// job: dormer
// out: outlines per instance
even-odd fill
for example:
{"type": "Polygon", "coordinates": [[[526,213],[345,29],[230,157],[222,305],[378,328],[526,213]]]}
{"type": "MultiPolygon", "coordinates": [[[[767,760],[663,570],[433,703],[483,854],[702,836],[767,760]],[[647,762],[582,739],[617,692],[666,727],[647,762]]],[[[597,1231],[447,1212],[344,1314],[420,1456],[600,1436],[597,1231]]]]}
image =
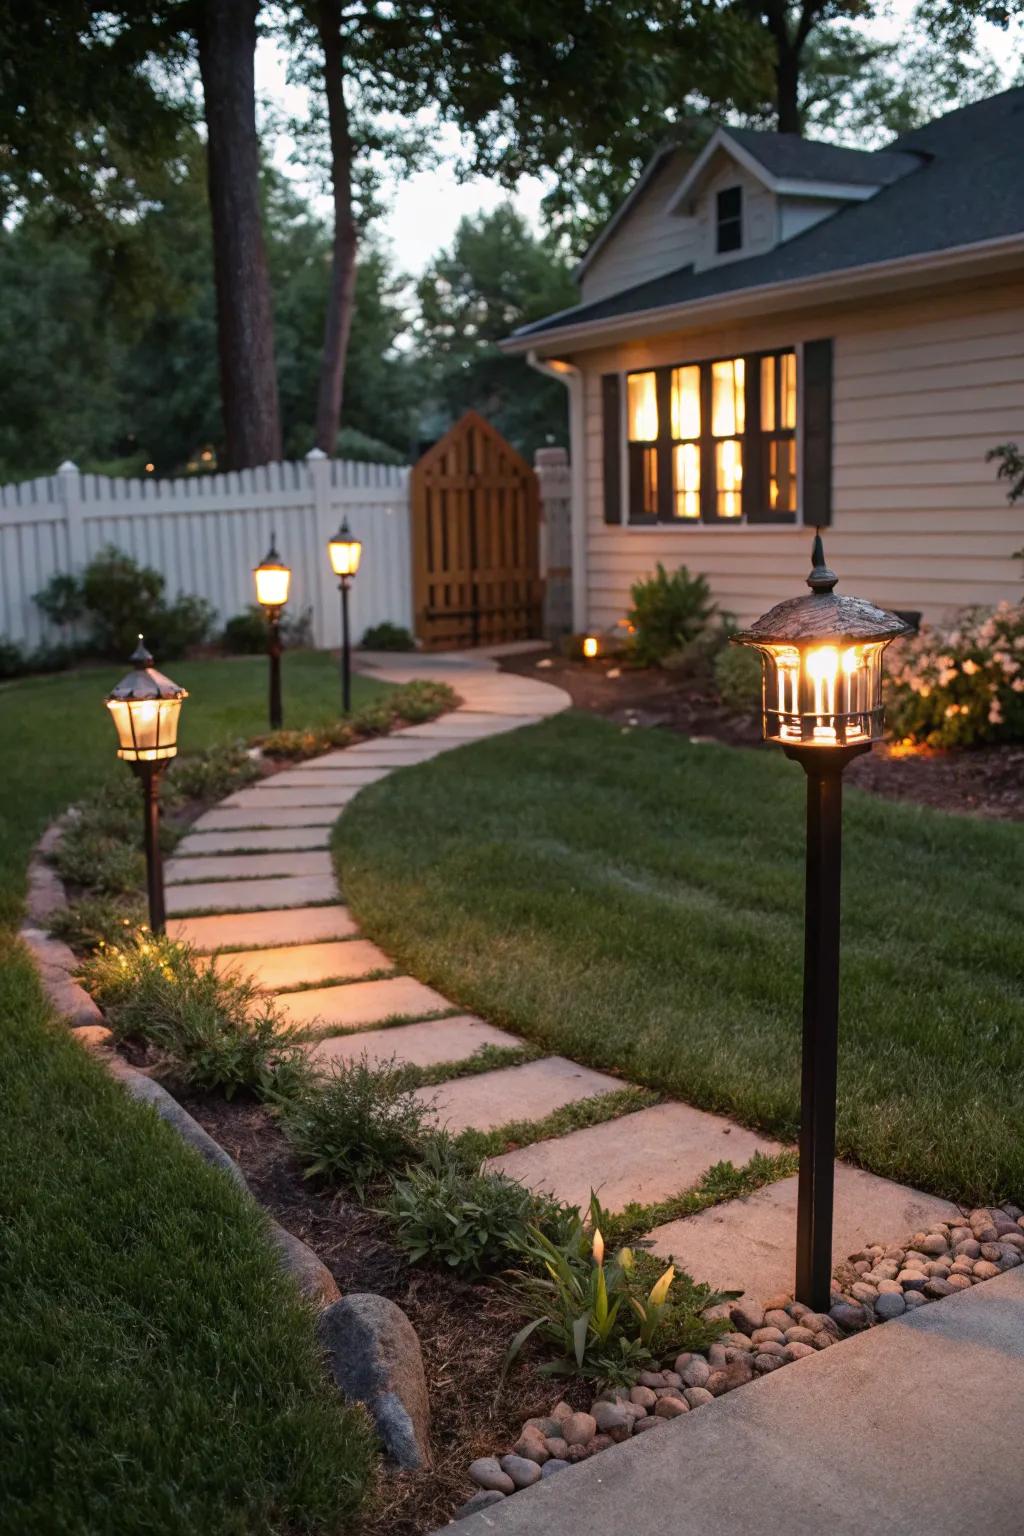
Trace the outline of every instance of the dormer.
{"type": "Polygon", "coordinates": [[[896,152],[865,152],[814,142],[792,135],[719,128],[669,196],[664,213],[679,224],[681,246],[686,246],[696,272],[760,255],[836,213],[844,205],[869,199],[884,186],[921,164],[915,156],[896,152]]]}

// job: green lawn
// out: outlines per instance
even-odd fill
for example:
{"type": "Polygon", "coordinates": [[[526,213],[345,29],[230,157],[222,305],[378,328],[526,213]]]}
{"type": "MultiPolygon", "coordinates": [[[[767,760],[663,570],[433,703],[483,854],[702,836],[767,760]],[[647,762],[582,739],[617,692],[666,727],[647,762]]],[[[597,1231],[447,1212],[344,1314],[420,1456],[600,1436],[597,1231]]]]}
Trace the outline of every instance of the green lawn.
{"type": "MultiPolygon", "coordinates": [[[[570,713],[528,730],[460,750],[375,785],[360,796],[335,832],[347,895],[365,930],[416,976],[443,989],[456,1003],[545,1046],[789,1138],[797,1129],[802,947],[804,776],[782,753],[740,751],[650,731],[625,732],[592,717],[570,713]]],[[[1024,826],[948,816],[851,792],[847,796],[839,1128],[840,1153],[879,1173],[967,1201],[1024,1197],[1024,885],[1024,826]]]]}
{"type": "MultiPolygon", "coordinates": [[[[3,1337],[0,1366],[0,1526],[22,1536],[255,1536],[336,1536],[358,1525],[357,1507],[376,1460],[363,1416],[343,1408],[318,1359],[309,1318],[262,1238],[260,1213],[223,1176],[205,1167],[153,1113],[133,1103],[47,1013],[31,963],[15,938],[27,853],[47,822],[68,802],[119,770],[103,695],[124,669],[106,668],[0,688],[0,1302],[3,1337]]],[[[266,665],[262,658],[172,665],[168,670],[192,692],[183,712],[182,749],[264,729],[266,665]]],[[[337,674],[325,656],[286,656],[286,723],[311,725],[336,714],[337,674]]],[[[366,703],[379,689],[356,679],[354,704],[366,703]]]]}

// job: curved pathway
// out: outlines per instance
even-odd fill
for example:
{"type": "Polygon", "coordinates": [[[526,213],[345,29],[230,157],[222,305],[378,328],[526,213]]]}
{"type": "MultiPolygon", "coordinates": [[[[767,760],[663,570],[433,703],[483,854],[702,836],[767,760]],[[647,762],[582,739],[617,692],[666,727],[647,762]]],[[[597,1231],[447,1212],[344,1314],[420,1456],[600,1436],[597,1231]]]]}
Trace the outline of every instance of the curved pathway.
{"type": "MultiPolygon", "coordinates": [[[[537,680],[499,671],[492,653],[360,656],[361,667],[386,681],[444,680],[459,694],[460,707],[440,718],[304,762],[230,796],[196,822],[166,867],[168,934],[251,976],[290,1021],[316,1035],[310,1051],[325,1064],[366,1054],[426,1066],[465,1061],[484,1046],[519,1048],[524,1042],[475,1016],[466,1015],[437,991],[398,971],[386,953],[361,936],[337,889],[329,849],[332,824],[363,786],[467,744],[532,725],[570,706],[566,692],[537,680]]],[[[709,1167],[725,1159],[740,1167],[757,1151],[778,1151],[776,1144],[722,1118],[672,1101],[495,1158],[492,1164],[517,1180],[582,1205],[593,1187],[612,1210],[668,1198],[694,1186],[709,1167]]],[[[785,1179],[756,1193],[653,1231],[654,1252],[673,1257],[699,1279],[765,1296],[791,1287],[796,1179],[785,1179]]],[[[419,1090],[454,1132],[540,1119],[570,1103],[621,1090],[624,1082],[561,1057],[551,1056],[419,1090]]],[[[948,1203],[838,1165],[835,1251],[844,1255],[885,1233],[897,1237],[951,1213],[948,1203]]]]}

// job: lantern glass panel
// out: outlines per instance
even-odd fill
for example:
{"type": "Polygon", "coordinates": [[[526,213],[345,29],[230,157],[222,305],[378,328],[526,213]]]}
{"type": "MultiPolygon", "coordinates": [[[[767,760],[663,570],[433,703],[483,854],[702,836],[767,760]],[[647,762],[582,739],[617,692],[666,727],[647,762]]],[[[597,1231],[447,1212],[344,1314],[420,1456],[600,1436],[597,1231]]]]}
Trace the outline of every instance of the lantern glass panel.
{"type": "Polygon", "coordinates": [[[883,726],[881,657],[886,641],[855,642],[839,641],[808,646],[764,643],[759,646],[763,660],[763,729],[766,740],[827,748],[871,742],[881,737],[883,726]]]}
{"type": "Polygon", "coordinates": [[[291,571],[287,566],[265,564],[255,568],[254,573],[257,600],[262,606],[270,608],[282,607],[287,603],[289,594],[291,571]]]}
{"type": "Polygon", "coordinates": [[[106,702],[111,713],[119,741],[118,757],[128,762],[147,762],[168,760],[176,755],[178,722],[183,694],[176,697],[126,700],[109,698],[106,702]]]}
{"type": "Polygon", "coordinates": [[[328,549],[333,572],[339,577],[354,576],[359,568],[362,545],[358,539],[337,537],[329,542],[328,549]]]}

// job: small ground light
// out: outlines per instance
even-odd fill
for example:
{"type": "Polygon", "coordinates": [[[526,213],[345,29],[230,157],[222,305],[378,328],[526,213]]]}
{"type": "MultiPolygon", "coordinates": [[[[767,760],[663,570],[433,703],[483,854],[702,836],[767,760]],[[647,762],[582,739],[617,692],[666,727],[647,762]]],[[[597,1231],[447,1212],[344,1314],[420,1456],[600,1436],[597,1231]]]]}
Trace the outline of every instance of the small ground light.
{"type": "Polygon", "coordinates": [[[257,600],[264,609],[268,623],[268,653],[270,666],[269,685],[269,719],[271,730],[280,730],[283,720],[281,677],[281,653],[280,625],[282,610],[288,600],[290,586],[291,570],[282,560],[276,548],[276,536],[272,531],[270,548],[264,559],[253,571],[257,600]]]}
{"type": "Polygon", "coordinates": [[[587,636],[583,638],[582,647],[582,652],[585,659],[593,659],[598,656],[600,647],[597,637],[593,636],[587,636]]]}
{"type": "Polygon", "coordinates": [[[351,709],[351,656],[348,595],[352,580],[358,572],[361,560],[362,544],[351,532],[345,518],[334,538],[328,542],[328,552],[333,572],[339,579],[342,625],[341,669],[343,712],[347,714],[351,709]]]}
{"type": "Polygon", "coordinates": [[[860,598],[835,595],[836,575],[827,568],[820,533],[812,548],[811,595],[781,603],[732,640],[761,652],[763,734],[801,764],[807,778],[806,892],[799,1188],[795,1297],[818,1311],[829,1309],[831,1289],[838,1025],[842,773],[848,761],[869,750],[883,729],[881,656],[887,644],[910,628],[900,618],[860,598]]]}
{"type": "Polygon", "coordinates": [[[177,735],[180,707],[188,692],[156,670],[140,634],[138,646],[130,659],[133,669],[119,682],[106,699],[118,736],[118,757],[129,763],[142,785],[144,808],[144,830],[150,926],[154,933],[164,933],[165,917],[162,862],[159,840],[159,775],[177,752],[177,735]]]}

